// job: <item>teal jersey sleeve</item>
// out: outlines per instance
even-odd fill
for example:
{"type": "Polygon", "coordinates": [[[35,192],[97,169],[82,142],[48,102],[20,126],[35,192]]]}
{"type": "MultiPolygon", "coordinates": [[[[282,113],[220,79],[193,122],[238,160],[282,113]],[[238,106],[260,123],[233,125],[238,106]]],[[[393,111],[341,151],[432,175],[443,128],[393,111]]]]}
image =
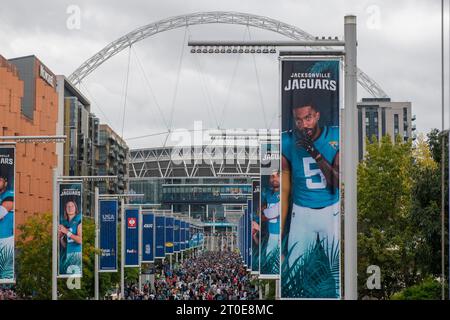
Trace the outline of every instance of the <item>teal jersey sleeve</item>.
{"type": "MultiPolygon", "coordinates": [[[[317,163],[305,149],[297,146],[293,141],[292,135],[290,140],[285,139],[288,143],[286,146],[290,150],[284,150],[285,146],[283,145],[283,153],[290,154],[290,160],[292,175],[293,200],[296,205],[312,208],[322,208],[336,203],[339,199],[339,193],[338,189],[328,187],[327,182],[317,163]]],[[[314,145],[327,162],[332,164],[339,150],[339,127],[324,127],[320,136],[314,141],[314,145]]]]}
{"type": "Polygon", "coordinates": [[[6,190],[6,191],[0,194],[0,205],[5,201],[14,201],[14,192],[11,190],[6,190]]]}
{"type": "MultiPolygon", "coordinates": [[[[11,210],[2,218],[4,219],[0,219],[0,238],[8,238],[13,236],[14,232],[14,214],[13,210],[11,210]]],[[[10,190],[6,190],[6,191],[0,194],[0,205],[5,201],[14,201],[14,192],[10,190]]]]}

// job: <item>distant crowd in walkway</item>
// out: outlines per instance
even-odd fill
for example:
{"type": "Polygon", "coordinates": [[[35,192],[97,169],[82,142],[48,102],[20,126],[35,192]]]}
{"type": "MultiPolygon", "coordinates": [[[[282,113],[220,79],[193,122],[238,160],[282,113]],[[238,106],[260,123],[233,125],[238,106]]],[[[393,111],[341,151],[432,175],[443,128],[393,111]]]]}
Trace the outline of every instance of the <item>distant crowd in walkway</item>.
{"type": "Polygon", "coordinates": [[[184,260],[181,264],[176,264],[172,270],[166,262],[156,269],[155,279],[153,287],[150,283],[145,283],[140,292],[137,285],[129,285],[125,291],[125,299],[130,300],[256,300],[258,297],[258,293],[254,285],[250,283],[250,276],[242,263],[241,257],[237,253],[229,252],[205,252],[194,258],[184,260]]]}

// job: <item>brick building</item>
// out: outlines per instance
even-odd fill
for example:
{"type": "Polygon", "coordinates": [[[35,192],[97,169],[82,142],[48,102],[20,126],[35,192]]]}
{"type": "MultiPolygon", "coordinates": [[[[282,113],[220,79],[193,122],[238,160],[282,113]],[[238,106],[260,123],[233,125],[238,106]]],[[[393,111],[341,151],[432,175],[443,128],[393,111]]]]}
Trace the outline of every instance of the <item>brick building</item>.
{"type": "MultiPolygon", "coordinates": [[[[56,90],[56,77],[41,61],[34,56],[28,56],[8,60],[0,55],[0,135],[11,136],[55,135],[58,110],[58,96],[56,90]]],[[[37,213],[52,212],[52,169],[57,165],[56,146],[52,143],[47,144],[39,143],[17,143],[16,150],[15,211],[15,219],[16,227],[24,222],[29,215],[37,213]]]]}

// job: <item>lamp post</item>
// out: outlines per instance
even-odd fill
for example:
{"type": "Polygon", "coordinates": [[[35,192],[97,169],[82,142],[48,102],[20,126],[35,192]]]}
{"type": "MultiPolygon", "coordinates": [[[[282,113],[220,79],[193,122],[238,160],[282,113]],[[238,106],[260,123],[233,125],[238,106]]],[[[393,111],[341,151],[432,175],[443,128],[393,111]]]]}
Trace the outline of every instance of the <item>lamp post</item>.
{"type": "MultiPolygon", "coordinates": [[[[325,50],[314,51],[310,49],[284,52],[280,52],[280,56],[339,56],[345,59],[344,85],[345,91],[345,123],[343,133],[344,160],[343,165],[345,191],[344,206],[345,210],[344,231],[344,287],[345,291],[344,296],[346,300],[357,300],[357,294],[357,175],[358,154],[357,133],[357,26],[356,16],[350,15],[344,17],[344,41],[332,37],[305,41],[209,41],[189,41],[188,45],[192,47],[191,53],[211,53],[215,54],[226,53],[276,53],[275,47],[326,47],[325,50]],[[331,47],[343,47],[344,50],[329,49],[331,47]]],[[[281,291],[277,287],[277,294],[281,291]]]]}

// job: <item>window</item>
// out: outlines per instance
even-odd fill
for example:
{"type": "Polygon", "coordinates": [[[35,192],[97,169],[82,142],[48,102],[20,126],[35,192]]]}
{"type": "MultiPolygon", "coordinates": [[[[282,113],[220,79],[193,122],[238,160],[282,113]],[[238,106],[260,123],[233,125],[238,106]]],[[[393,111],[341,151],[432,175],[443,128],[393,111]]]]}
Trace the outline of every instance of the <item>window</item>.
{"type": "Polygon", "coordinates": [[[398,114],[394,114],[394,134],[396,137],[399,133],[399,116],[398,114]]]}
{"type": "Polygon", "coordinates": [[[379,138],[378,123],[379,123],[378,118],[378,108],[376,107],[369,107],[367,108],[366,109],[366,113],[365,117],[366,121],[366,136],[371,140],[374,135],[377,140],[379,138]]]}

